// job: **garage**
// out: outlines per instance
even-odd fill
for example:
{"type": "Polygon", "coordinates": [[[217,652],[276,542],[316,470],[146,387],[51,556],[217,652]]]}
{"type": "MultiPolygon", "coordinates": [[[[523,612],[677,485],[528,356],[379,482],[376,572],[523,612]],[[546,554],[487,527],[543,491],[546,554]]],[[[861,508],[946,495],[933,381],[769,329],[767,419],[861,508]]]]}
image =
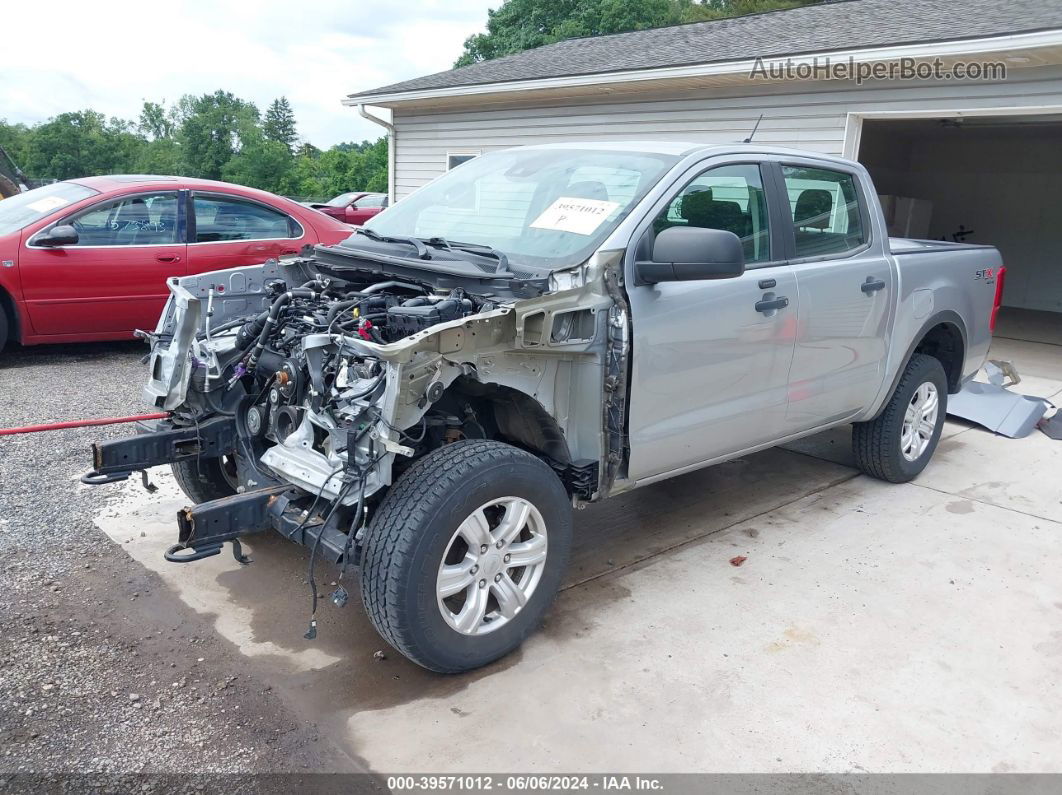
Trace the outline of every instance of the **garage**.
{"type": "Polygon", "coordinates": [[[909,118],[863,118],[858,156],[872,174],[891,225],[892,235],[994,245],[1001,250],[1007,269],[999,334],[1036,341],[1062,342],[1062,258],[1059,254],[1059,233],[1062,228],[1062,200],[1057,189],[1062,170],[1062,112],[1039,114],[955,115],[909,118]]]}

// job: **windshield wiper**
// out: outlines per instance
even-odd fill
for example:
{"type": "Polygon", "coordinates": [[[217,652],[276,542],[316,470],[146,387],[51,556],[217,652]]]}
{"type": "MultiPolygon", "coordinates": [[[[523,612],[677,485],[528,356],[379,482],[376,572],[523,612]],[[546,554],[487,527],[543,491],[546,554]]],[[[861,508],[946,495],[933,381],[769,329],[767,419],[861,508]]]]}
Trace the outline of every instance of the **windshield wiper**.
{"type": "Polygon", "coordinates": [[[453,251],[464,251],[478,255],[490,257],[497,260],[496,273],[509,272],[507,255],[503,252],[488,245],[456,242],[449,241],[442,237],[437,236],[429,238],[420,238],[429,245],[453,251]]]}
{"type": "Polygon", "coordinates": [[[430,260],[431,256],[426,245],[419,239],[414,237],[392,236],[383,236],[371,229],[363,227],[359,227],[353,232],[356,234],[361,234],[377,242],[394,243],[403,243],[414,246],[417,252],[417,258],[425,260],[430,260]]]}

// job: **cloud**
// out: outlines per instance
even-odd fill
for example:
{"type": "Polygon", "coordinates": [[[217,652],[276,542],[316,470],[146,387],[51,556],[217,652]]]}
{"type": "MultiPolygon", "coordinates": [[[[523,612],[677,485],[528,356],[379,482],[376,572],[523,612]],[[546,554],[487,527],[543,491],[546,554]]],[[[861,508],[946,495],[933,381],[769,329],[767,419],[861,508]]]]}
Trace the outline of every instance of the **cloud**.
{"type": "Polygon", "coordinates": [[[264,109],[275,97],[286,95],[294,108],[301,137],[324,149],[340,141],[378,138],[382,130],[340,104],[347,94],[450,68],[467,37],[484,29],[488,8],[500,5],[501,0],[365,0],[331,3],[260,0],[254,3],[231,0],[190,0],[152,5],[118,0],[106,3],[12,3],[4,11],[5,36],[0,63],[0,117],[10,122],[36,123],[63,112],[89,108],[114,116],[135,119],[144,100],[172,102],[184,94],[201,94],[224,88],[264,109]]]}

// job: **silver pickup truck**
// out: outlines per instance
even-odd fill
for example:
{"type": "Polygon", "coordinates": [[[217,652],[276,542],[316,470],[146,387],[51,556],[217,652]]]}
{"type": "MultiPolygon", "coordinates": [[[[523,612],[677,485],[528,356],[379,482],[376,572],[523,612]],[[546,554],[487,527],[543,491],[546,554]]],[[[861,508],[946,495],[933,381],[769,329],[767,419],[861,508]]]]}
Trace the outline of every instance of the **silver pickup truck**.
{"type": "Polygon", "coordinates": [[[132,437],[94,445],[89,483],[109,482],[167,463],[193,504],[178,514],[178,542],[164,553],[175,563],[217,554],[227,540],[242,563],[241,537],[271,530],[308,547],[314,614],[320,600],[346,603],[346,589],[318,595],[313,571],[317,562],[359,570],[363,605],[382,636],[410,659],[437,672],[457,672],[483,665],[513,650],[539,624],[561,581],[572,539],[571,508],[849,422],[857,461],[866,474],[896,483],[910,480],[928,464],[940,437],[948,399],[985,361],[1002,288],[1001,256],[991,247],[889,239],[871,180],[860,164],[833,157],[752,145],[717,147],[669,142],[548,145],[497,152],[468,161],[380,214],[340,245],[307,250],[298,258],[170,280],[170,301],[153,334],[146,402],[170,415],[132,437]]]}

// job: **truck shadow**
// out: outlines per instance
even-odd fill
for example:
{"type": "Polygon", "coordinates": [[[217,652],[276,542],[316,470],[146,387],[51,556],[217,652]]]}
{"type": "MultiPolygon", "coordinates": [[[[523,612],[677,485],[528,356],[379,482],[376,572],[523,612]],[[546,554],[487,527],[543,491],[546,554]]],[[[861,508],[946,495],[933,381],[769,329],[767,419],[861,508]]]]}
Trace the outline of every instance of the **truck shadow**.
{"type": "MultiPolygon", "coordinates": [[[[591,627],[595,611],[629,594],[619,578],[608,576],[634,565],[647,565],[658,556],[853,476],[851,469],[787,450],[773,449],[618,496],[575,514],[572,556],[563,592],[564,616],[555,608],[541,633],[546,642],[563,645],[566,639],[591,627]]],[[[316,575],[320,595],[317,639],[305,640],[312,603],[307,576],[309,552],[274,535],[251,538],[254,561],[250,569],[227,571],[217,578],[233,602],[251,611],[250,628],[255,642],[270,642],[294,655],[310,647],[339,660],[325,667],[284,674],[282,689],[298,693],[298,702],[319,715],[387,709],[419,699],[447,700],[481,679],[504,671],[520,663],[520,651],[480,670],[461,675],[442,676],[420,668],[389,647],[375,631],[362,609],[357,575],[352,569],[341,581],[351,597],[342,610],[328,600],[339,581],[334,566],[318,563],[316,575]]]]}

